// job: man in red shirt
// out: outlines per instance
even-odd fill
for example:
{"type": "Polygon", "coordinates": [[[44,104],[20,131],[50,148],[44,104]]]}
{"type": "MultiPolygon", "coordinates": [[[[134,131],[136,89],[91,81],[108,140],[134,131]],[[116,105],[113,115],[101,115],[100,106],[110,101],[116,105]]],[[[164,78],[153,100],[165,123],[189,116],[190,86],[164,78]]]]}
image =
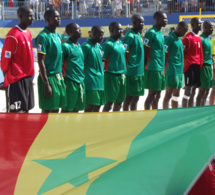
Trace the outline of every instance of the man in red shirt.
{"type": "Polygon", "coordinates": [[[201,29],[201,21],[197,18],[192,18],[190,23],[191,25],[192,31],[186,34],[183,38],[182,43],[183,41],[184,51],[184,66],[185,86],[185,90],[182,102],[182,107],[193,107],[193,101],[195,94],[196,88],[200,87],[201,83],[200,78],[200,68],[202,67],[203,63],[203,58],[202,41],[199,35],[198,34],[201,29]]]}
{"type": "Polygon", "coordinates": [[[32,36],[30,31],[26,28],[32,24],[34,20],[34,16],[33,12],[30,8],[24,7],[20,7],[17,11],[17,15],[19,19],[19,24],[12,28],[8,33],[5,39],[4,45],[2,49],[1,60],[1,68],[3,72],[5,77],[3,86],[6,87],[6,94],[7,112],[27,112],[34,107],[34,97],[32,81],[32,77],[34,74],[34,63],[32,41],[32,36]]]}

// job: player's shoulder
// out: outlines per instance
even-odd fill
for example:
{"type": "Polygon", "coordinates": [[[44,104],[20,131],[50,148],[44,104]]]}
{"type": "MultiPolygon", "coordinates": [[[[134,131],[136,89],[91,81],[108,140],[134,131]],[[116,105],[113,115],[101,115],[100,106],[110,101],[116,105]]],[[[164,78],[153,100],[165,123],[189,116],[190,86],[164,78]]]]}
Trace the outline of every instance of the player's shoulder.
{"type": "Polygon", "coordinates": [[[87,41],[83,43],[81,47],[84,49],[90,49],[91,47],[91,46],[87,41]]]}

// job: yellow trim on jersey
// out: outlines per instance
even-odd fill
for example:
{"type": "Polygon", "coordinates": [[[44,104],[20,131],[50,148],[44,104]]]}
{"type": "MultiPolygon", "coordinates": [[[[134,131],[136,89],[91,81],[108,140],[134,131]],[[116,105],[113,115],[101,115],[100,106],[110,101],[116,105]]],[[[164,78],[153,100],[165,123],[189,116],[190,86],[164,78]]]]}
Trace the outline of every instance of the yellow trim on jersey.
{"type": "Polygon", "coordinates": [[[143,45],[149,48],[151,47],[145,44],[143,45]]]}
{"type": "Polygon", "coordinates": [[[46,53],[40,52],[38,51],[37,53],[45,54],[46,56],[46,53]]]}

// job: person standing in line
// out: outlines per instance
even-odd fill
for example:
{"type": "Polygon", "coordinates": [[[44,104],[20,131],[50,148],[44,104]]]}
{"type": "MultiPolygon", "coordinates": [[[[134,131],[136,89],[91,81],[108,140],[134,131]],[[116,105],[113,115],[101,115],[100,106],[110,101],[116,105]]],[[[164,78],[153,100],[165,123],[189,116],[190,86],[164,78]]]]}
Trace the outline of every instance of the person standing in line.
{"type": "Polygon", "coordinates": [[[84,110],[85,106],[86,99],[85,90],[84,77],[85,79],[84,72],[84,57],[81,46],[78,42],[78,39],[81,38],[82,33],[80,28],[78,24],[74,23],[71,23],[66,26],[66,31],[69,36],[69,38],[66,42],[62,44],[63,58],[63,65],[64,81],[66,86],[67,98],[67,105],[64,107],[62,112],[77,112],[83,110],[84,110]]]}
{"type": "Polygon", "coordinates": [[[61,39],[60,34],[56,32],[56,28],[60,25],[61,22],[59,12],[55,10],[49,9],[44,13],[44,17],[47,25],[38,35],[35,40],[38,52],[38,58],[39,70],[40,70],[38,78],[38,88],[39,102],[39,106],[42,110],[43,113],[49,113],[51,112],[58,113],[60,108],[64,107],[67,103],[66,98],[66,90],[64,82],[62,75],[62,54],[61,39]]]}
{"type": "Polygon", "coordinates": [[[156,11],[153,17],[155,22],[152,28],[147,31],[144,37],[144,41],[145,61],[146,68],[145,71],[145,88],[149,90],[148,95],[145,102],[145,110],[153,109],[157,109],[158,108],[158,104],[160,97],[161,91],[165,89],[165,77],[164,73],[165,63],[165,44],[163,34],[161,30],[161,28],[166,26],[168,21],[167,18],[166,14],[160,11],[156,11]]]}
{"type": "Polygon", "coordinates": [[[133,26],[126,34],[123,39],[123,43],[126,51],[127,64],[126,83],[126,96],[125,101],[123,105],[123,111],[136,110],[137,110],[137,104],[139,100],[139,96],[145,95],[144,94],[144,51],[142,38],[140,32],[143,32],[142,31],[144,24],[144,19],[141,15],[137,14],[136,14],[132,16],[131,21],[133,26]]]}
{"type": "Polygon", "coordinates": [[[34,93],[32,81],[32,76],[34,76],[34,62],[32,40],[32,36],[30,32],[27,28],[32,25],[34,19],[34,15],[33,11],[29,8],[25,7],[20,7],[17,11],[17,15],[19,19],[19,24],[14,27],[9,31],[7,35],[2,49],[1,60],[1,68],[4,75],[4,81],[3,86],[6,87],[6,106],[7,112],[27,112],[34,107],[34,93]]]}
{"type": "Polygon", "coordinates": [[[212,49],[212,53],[213,67],[213,76],[214,80],[213,83],[213,87],[211,91],[210,97],[210,101],[209,103],[210,105],[214,105],[215,101],[215,35],[211,40],[212,49]]]}
{"type": "Polygon", "coordinates": [[[172,99],[171,104],[173,109],[174,108],[178,108],[178,101],[180,93],[180,88],[182,88],[183,82],[183,76],[184,60],[183,45],[181,37],[183,37],[186,33],[188,31],[188,27],[187,23],[183,22],[179,22],[179,23],[175,31],[171,31],[173,32],[165,39],[165,44],[166,58],[168,54],[168,59],[166,73],[165,77],[166,81],[166,91],[165,96],[163,102],[163,107],[164,109],[169,108],[169,102],[172,97],[172,99]]]}
{"type": "Polygon", "coordinates": [[[120,111],[122,104],[123,103],[125,99],[126,89],[126,81],[125,77],[126,69],[126,64],[125,49],[123,44],[119,39],[122,35],[123,30],[121,24],[117,22],[112,22],[109,26],[110,36],[108,40],[103,44],[102,49],[102,59],[105,63],[105,72],[104,76],[105,90],[106,103],[103,109],[103,112],[107,112],[111,110],[113,104],[114,104],[113,111],[120,111]]]}
{"type": "Polygon", "coordinates": [[[84,80],[86,88],[86,101],[85,112],[99,112],[101,105],[105,105],[104,84],[104,72],[103,68],[101,52],[101,48],[100,44],[103,39],[104,35],[104,31],[102,27],[98,25],[96,25],[92,27],[91,32],[91,38],[88,39],[82,46],[82,48],[84,56],[85,72],[85,80],[84,80]]]}
{"type": "Polygon", "coordinates": [[[212,68],[213,64],[212,50],[211,43],[209,36],[213,33],[213,24],[209,21],[205,21],[203,24],[203,32],[200,36],[202,40],[202,45],[204,60],[202,68],[200,69],[200,73],[201,85],[199,88],[199,92],[196,101],[196,106],[205,106],[207,97],[208,97],[209,91],[213,86],[213,72],[212,68]]]}
{"type": "Polygon", "coordinates": [[[203,59],[202,42],[201,38],[198,34],[201,29],[201,21],[197,18],[192,18],[190,23],[191,25],[192,31],[188,33],[184,36],[182,40],[184,48],[184,71],[185,85],[185,89],[183,98],[182,103],[182,107],[193,107],[196,88],[197,88],[201,86],[200,73],[200,68],[202,67],[203,63],[203,59]]]}

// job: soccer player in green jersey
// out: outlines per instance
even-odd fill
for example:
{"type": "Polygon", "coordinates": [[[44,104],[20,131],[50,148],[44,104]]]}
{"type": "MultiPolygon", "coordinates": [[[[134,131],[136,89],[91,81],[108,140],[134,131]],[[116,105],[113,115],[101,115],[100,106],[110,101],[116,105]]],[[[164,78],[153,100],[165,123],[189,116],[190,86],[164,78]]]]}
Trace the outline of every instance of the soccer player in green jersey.
{"type": "Polygon", "coordinates": [[[42,110],[43,113],[58,112],[60,107],[61,108],[66,105],[66,91],[65,86],[61,72],[62,72],[62,51],[60,35],[56,32],[56,28],[59,26],[61,21],[59,13],[57,11],[50,9],[45,12],[44,17],[47,25],[38,35],[35,40],[38,52],[38,61],[40,72],[38,78],[38,86],[39,102],[39,106],[42,110]]]}
{"type": "Polygon", "coordinates": [[[210,88],[214,87],[213,86],[213,73],[212,68],[213,64],[212,49],[210,40],[209,36],[213,33],[213,24],[209,21],[205,21],[203,24],[203,32],[200,36],[202,40],[202,46],[204,59],[202,68],[200,69],[200,73],[201,85],[199,89],[199,92],[196,101],[196,106],[204,106],[209,93],[210,88]]]}
{"type": "Polygon", "coordinates": [[[166,73],[165,77],[166,81],[166,91],[165,96],[163,102],[163,107],[164,109],[169,108],[169,104],[170,98],[172,98],[171,105],[172,103],[172,108],[178,108],[178,101],[180,93],[180,88],[182,88],[183,82],[183,76],[184,60],[183,45],[181,37],[183,37],[186,33],[188,31],[188,27],[187,23],[183,22],[179,22],[179,23],[175,31],[172,31],[169,36],[165,39],[165,44],[166,58],[168,55],[168,59],[166,73]]]}
{"type": "Polygon", "coordinates": [[[122,35],[122,27],[120,23],[116,22],[112,22],[109,26],[110,36],[108,40],[102,45],[102,59],[105,63],[105,76],[104,74],[105,91],[106,103],[103,109],[103,113],[111,110],[113,103],[114,103],[113,111],[120,111],[122,103],[124,102],[126,91],[125,75],[126,71],[126,64],[125,49],[123,44],[119,39],[122,35]]]}
{"type": "Polygon", "coordinates": [[[85,80],[84,80],[86,88],[86,101],[85,112],[99,112],[101,105],[105,105],[104,84],[104,73],[101,54],[101,48],[100,44],[103,39],[104,35],[104,31],[102,27],[98,25],[96,25],[92,27],[91,32],[91,37],[82,45],[83,55],[84,53],[85,73],[85,80]]]}
{"type": "Polygon", "coordinates": [[[165,46],[163,35],[161,31],[161,28],[166,26],[167,22],[168,22],[166,14],[160,11],[156,11],[153,17],[154,21],[154,24],[152,28],[147,31],[144,37],[144,41],[145,61],[146,68],[145,71],[145,88],[149,90],[148,95],[145,102],[145,110],[153,109],[157,109],[158,107],[158,103],[160,98],[161,90],[165,90],[165,77],[164,73],[165,61],[165,49],[164,44],[165,46]]]}
{"type": "Polygon", "coordinates": [[[143,41],[140,32],[143,32],[142,31],[144,24],[144,18],[138,14],[136,14],[132,16],[131,20],[132,24],[132,28],[127,32],[123,39],[123,43],[126,51],[127,64],[126,83],[126,96],[123,108],[124,111],[132,110],[136,110],[137,108],[137,104],[139,100],[139,96],[145,95],[144,94],[144,54],[143,41]]]}
{"type": "Polygon", "coordinates": [[[66,32],[69,36],[69,39],[64,43],[62,43],[63,57],[63,65],[64,79],[66,87],[67,97],[67,105],[63,108],[63,112],[77,112],[83,110],[84,110],[85,106],[86,96],[85,97],[84,70],[84,56],[81,47],[77,40],[81,37],[82,33],[80,28],[78,24],[74,23],[71,23],[66,26],[66,32]]]}
{"type": "Polygon", "coordinates": [[[214,105],[215,101],[215,35],[211,40],[212,49],[212,53],[213,59],[212,57],[213,61],[213,74],[214,82],[213,87],[211,91],[210,98],[210,105],[214,105]]]}

